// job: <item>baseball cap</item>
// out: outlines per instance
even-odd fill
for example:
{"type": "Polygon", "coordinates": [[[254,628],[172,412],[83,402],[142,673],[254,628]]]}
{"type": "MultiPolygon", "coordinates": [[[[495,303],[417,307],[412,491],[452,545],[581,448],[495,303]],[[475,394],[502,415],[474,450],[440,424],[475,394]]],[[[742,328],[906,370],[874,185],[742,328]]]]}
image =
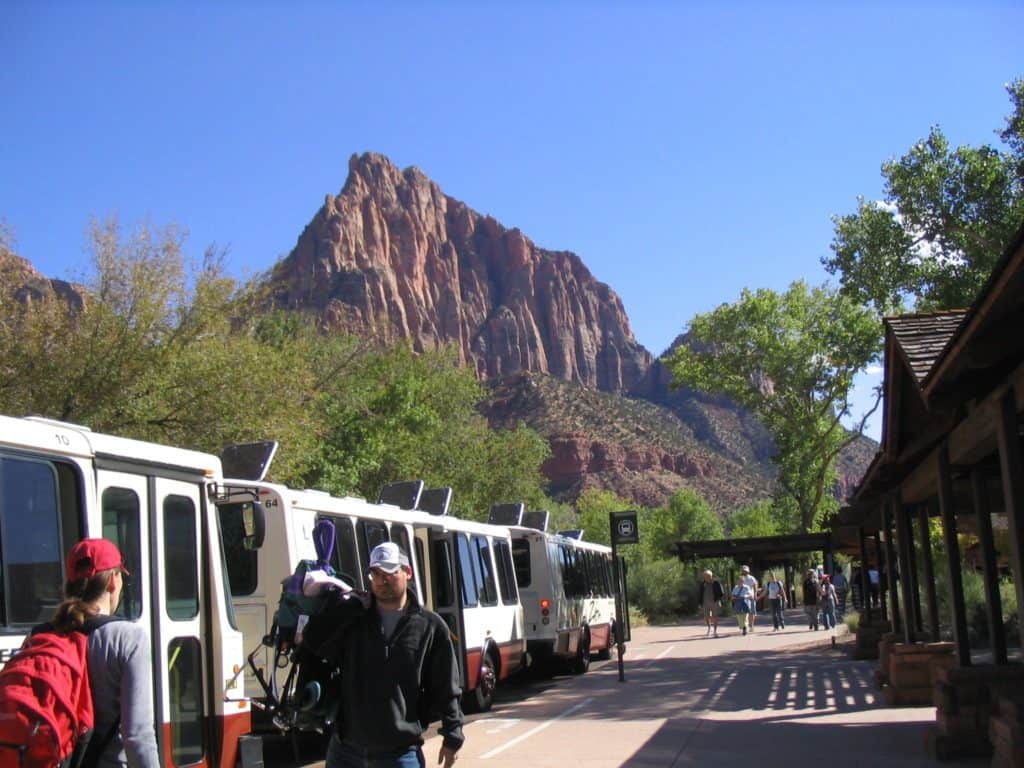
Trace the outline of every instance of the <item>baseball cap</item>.
{"type": "Polygon", "coordinates": [[[750,570],[749,566],[747,565],[742,565],[741,567],[741,571],[745,573],[749,572],[750,570]]]}
{"type": "Polygon", "coordinates": [[[117,546],[108,540],[101,538],[88,538],[80,541],[74,546],[68,555],[66,562],[67,579],[91,578],[98,572],[119,568],[126,573],[123,556],[117,546]]]}
{"type": "Polygon", "coordinates": [[[391,542],[386,542],[377,546],[371,551],[369,563],[369,568],[374,569],[378,569],[387,573],[394,573],[402,567],[409,567],[409,561],[407,557],[395,543],[391,542]]]}

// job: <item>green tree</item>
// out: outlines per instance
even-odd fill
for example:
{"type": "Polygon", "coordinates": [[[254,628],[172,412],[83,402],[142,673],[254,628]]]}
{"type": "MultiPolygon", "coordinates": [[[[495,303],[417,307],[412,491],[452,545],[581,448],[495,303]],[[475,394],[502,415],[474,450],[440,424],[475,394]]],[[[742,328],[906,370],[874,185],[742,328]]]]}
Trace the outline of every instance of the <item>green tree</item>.
{"type": "Polygon", "coordinates": [[[491,430],[477,408],[485,393],[471,370],[458,366],[453,348],[447,348],[416,354],[404,346],[360,353],[351,366],[338,372],[320,398],[325,430],[317,471],[308,478],[309,484],[336,493],[355,493],[374,500],[384,483],[421,478],[429,486],[453,487],[453,514],[473,519],[485,519],[491,503],[521,501],[534,510],[547,504],[539,467],[548,454],[548,445],[536,432],[524,426],[502,431],[491,430]]]}
{"type": "Polygon", "coordinates": [[[1007,87],[1014,108],[1000,136],[1007,149],[990,146],[952,148],[938,126],[900,158],[883,163],[884,201],[876,202],[859,198],[857,213],[833,217],[835,231],[831,256],[822,259],[828,272],[839,275],[843,291],[859,302],[872,304],[881,315],[900,312],[908,299],[921,310],[968,308],[1024,218],[1024,80],[1018,78],[1007,87]]]}
{"type": "Polygon", "coordinates": [[[735,511],[729,516],[727,524],[730,538],[735,539],[773,536],[782,532],[779,519],[772,501],[768,500],[762,500],[735,511]]]}
{"type": "MultiPolygon", "coordinates": [[[[185,236],[179,229],[142,227],[125,236],[115,219],[93,223],[89,240],[91,259],[79,292],[63,288],[56,290],[38,280],[29,295],[19,288],[17,271],[6,271],[0,293],[0,408],[7,413],[33,413],[86,424],[97,430],[219,453],[225,443],[257,439],[269,431],[296,447],[307,439],[309,375],[302,362],[286,350],[269,348],[250,335],[235,332],[241,289],[223,273],[220,255],[210,248],[197,264],[185,257],[185,236]]],[[[3,246],[5,263],[12,263],[9,247],[3,246]]]]}
{"type": "Polygon", "coordinates": [[[630,510],[636,508],[633,503],[618,496],[612,491],[591,488],[584,491],[579,497],[576,502],[578,524],[584,531],[584,536],[586,540],[595,542],[610,546],[610,513],[630,510]]]}
{"type": "Polygon", "coordinates": [[[680,345],[665,361],[673,374],[673,385],[726,394],[759,417],[774,439],[780,488],[798,507],[800,531],[809,531],[829,502],[835,475],[835,458],[846,444],[857,437],[870,413],[859,416],[859,427],[848,433],[841,421],[851,414],[851,392],[854,377],[878,356],[881,345],[876,317],[867,309],[836,290],[826,287],[811,288],[798,280],[784,294],[764,289],[753,292],[745,289],[738,301],[697,316],[689,324],[688,344],[680,345]]]}

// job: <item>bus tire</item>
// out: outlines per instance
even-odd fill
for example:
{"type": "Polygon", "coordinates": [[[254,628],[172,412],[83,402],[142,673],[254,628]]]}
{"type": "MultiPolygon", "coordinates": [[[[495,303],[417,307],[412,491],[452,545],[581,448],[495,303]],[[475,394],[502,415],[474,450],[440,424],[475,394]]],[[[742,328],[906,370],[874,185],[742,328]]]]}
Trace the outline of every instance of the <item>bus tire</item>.
{"type": "Polygon", "coordinates": [[[574,674],[583,674],[587,672],[589,668],[591,659],[590,638],[589,631],[585,629],[578,647],[576,656],[573,658],[570,664],[570,671],[574,674]]]}
{"type": "Polygon", "coordinates": [[[497,667],[491,652],[487,652],[482,656],[476,688],[468,694],[466,705],[470,711],[479,713],[489,711],[492,706],[498,678],[497,667]]]}

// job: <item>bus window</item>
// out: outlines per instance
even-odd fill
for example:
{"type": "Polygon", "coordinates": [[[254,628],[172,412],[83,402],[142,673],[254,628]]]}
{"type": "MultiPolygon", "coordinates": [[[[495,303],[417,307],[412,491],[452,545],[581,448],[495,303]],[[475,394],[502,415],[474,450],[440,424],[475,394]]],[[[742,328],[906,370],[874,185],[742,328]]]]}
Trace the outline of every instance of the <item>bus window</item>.
{"type": "Polygon", "coordinates": [[[455,606],[455,599],[453,573],[450,551],[447,540],[437,538],[433,543],[433,565],[431,575],[435,608],[450,607],[455,606]]]}
{"type": "Polygon", "coordinates": [[[2,569],[4,599],[1,604],[3,624],[35,624],[51,617],[62,596],[62,558],[58,479],[54,466],[47,462],[3,456],[0,460],[0,565],[2,569]]]}
{"type": "Polygon", "coordinates": [[[481,576],[480,582],[481,588],[479,594],[480,605],[496,605],[498,601],[497,589],[489,541],[487,537],[475,534],[472,538],[472,548],[476,550],[476,564],[481,576]]]}
{"type": "Polygon", "coordinates": [[[140,519],[141,515],[140,501],[135,491],[127,488],[107,487],[101,495],[102,521],[102,536],[115,543],[123,554],[126,567],[130,575],[125,578],[121,601],[116,614],[130,620],[138,619],[142,614],[143,601],[140,519]]]}
{"type": "Polygon", "coordinates": [[[168,679],[170,708],[170,746],[174,766],[181,766],[199,763],[205,754],[204,736],[205,730],[202,726],[204,717],[201,648],[198,640],[191,637],[182,637],[171,640],[168,647],[169,669],[168,679]]]}
{"type": "Polygon", "coordinates": [[[243,543],[245,535],[243,516],[244,510],[251,505],[251,501],[218,505],[218,510],[228,571],[230,590],[233,597],[253,595],[258,586],[258,551],[246,549],[243,543]]]}
{"type": "Polygon", "coordinates": [[[514,604],[518,602],[518,594],[516,586],[515,574],[510,547],[506,540],[495,540],[494,545],[494,552],[497,563],[499,584],[503,604],[514,604]]]}
{"type": "Polygon", "coordinates": [[[358,589],[364,588],[363,575],[363,570],[360,566],[354,528],[350,518],[329,518],[333,522],[335,531],[335,547],[332,556],[332,564],[338,576],[358,589]]]}
{"type": "Polygon", "coordinates": [[[512,556],[515,573],[515,581],[519,588],[530,588],[531,580],[530,544],[528,540],[522,539],[514,539],[512,542],[512,556]]]}
{"type": "Polygon", "coordinates": [[[480,579],[478,570],[477,559],[470,550],[469,542],[466,536],[459,534],[456,536],[461,576],[460,583],[464,606],[477,606],[479,599],[479,589],[480,579]]]}
{"type": "Polygon", "coordinates": [[[391,525],[391,540],[395,542],[410,560],[410,565],[415,577],[415,568],[413,567],[414,559],[414,554],[410,548],[408,533],[405,527],[399,524],[395,523],[391,525]]]}
{"type": "Polygon", "coordinates": [[[383,522],[374,520],[358,520],[357,525],[360,540],[365,548],[359,553],[362,565],[361,573],[365,574],[369,567],[369,554],[377,545],[390,540],[387,528],[383,522]]]}
{"type": "Polygon", "coordinates": [[[194,618],[199,613],[198,573],[198,558],[196,538],[196,517],[194,503],[189,497],[170,495],[164,499],[163,510],[166,561],[165,572],[167,604],[166,609],[168,617],[174,620],[185,620],[194,618]]]}

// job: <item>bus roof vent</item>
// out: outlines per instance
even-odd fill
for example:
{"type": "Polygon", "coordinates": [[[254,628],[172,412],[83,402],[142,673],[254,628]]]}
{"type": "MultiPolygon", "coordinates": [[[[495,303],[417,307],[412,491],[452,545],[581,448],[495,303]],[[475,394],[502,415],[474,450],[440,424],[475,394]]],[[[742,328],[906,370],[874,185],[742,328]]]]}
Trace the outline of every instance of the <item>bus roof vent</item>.
{"type": "Polygon", "coordinates": [[[488,522],[493,525],[520,526],[524,512],[525,504],[521,502],[509,503],[493,504],[490,508],[488,518],[488,522]]]}
{"type": "Polygon", "coordinates": [[[574,529],[570,530],[560,531],[559,530],[558,535],[568,538],[578,540],[582,540],[584,531],[583,529],[574,529]]]}
{"type": "Polygon", "coordinates": [[[452,487],[443,487],[422,490],[416,509],[427,512],[432,515],[441,516],[447,515],[452,497],[452,487]]]}
{"type": "Polygon", "coordinates": [[[541,531],[546,533],[548,524],[549,514],[548,510],[536,510],[527,512],[523,515],[522,522],[523,526],[541,531]]]}
{"type": "Polygon", "coordinates": [[[381,488],[377,503],[395,505],[402,509],[409,510],[417,509],[424,486],[424,481],[420,480],[388,483],[381,488]]]}
{"type": "Polygon", "coordinates": [[[262,441],[244,444],[234,444],[225,447],[220,455],[225,478],[255,481],[262,481],[265,477],[279,445],[276,441],[262,441]]]}

